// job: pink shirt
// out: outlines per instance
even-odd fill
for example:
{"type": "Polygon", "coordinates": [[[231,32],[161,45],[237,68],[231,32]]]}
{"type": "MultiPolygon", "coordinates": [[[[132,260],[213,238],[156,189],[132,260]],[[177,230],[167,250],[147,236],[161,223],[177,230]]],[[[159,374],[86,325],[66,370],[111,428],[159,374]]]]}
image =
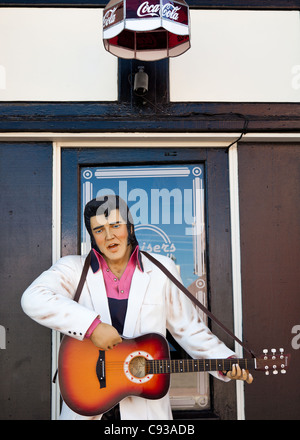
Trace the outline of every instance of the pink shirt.
{"type": "Polygon", "coordinates": [[[99,270],[102,269],[103,273],[104,280],[106,288],[107,297],[117,299],[128,299],[133,274],[137,265],[141,269],[139,265],[137,256],[138,250],[138,245],[133,252],[130,258],[125,270],[120,279],[119,279],[112,273],[107,264],[105,260],[97,251],[93,250],[96,256],[99,263],[99,270]]]}

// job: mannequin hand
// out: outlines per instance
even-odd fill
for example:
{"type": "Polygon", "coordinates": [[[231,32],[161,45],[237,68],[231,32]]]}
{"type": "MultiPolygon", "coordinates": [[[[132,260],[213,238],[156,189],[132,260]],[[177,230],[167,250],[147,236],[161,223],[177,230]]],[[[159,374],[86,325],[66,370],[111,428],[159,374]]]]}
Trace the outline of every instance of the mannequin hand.
{"type": "Polygon", "coordinates": [[[234,380],[241,380],[245,381],[249,384],[251,384],[253,381],[253,377],[249,372],[248,370],[241,370],[240,366],[237,364],[233,364],[232,366],[232,370],[227,372],[226,376],[231,379],[234,380]]]}
{"type": "Polygon", "coordinates": [[[107,350],[111,349],[115,346],[122,342],[122,340],[119,334],[116,329],[112,326],[108,324],[100,322],[93,332],[90,337],[91,341],[93,342],[95,346],[103,350],[107,350]]]}

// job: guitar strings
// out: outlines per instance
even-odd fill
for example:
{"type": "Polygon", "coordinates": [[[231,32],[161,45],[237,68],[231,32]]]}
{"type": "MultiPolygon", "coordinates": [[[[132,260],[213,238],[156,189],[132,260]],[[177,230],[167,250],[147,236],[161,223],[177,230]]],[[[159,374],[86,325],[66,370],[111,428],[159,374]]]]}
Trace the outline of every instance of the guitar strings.
{"type": "MultiPolygon", "coordinates": [[[[155,369],[158,374],[162,368],[170,370],[165,373],[172,372],[194,372],[201,371],[199,372],[223,370],[231,370],[234,364],[239,364],[243,368],[247,368],[247,359],[237,359],[233,358],[231,359],[184,359],[178,360],[162,359],[155,359],[153,360],[145,359],[145,364],[141,367],[146,369],[149,373],[149,368],[153,374],[155,369]]],[[[125,365],[125,361],[113,360],[104,361],[105,365],[108,370],[115,371],[119,370],[124,371],[125,367],[130,368],[129,365],[125,365]]]]}

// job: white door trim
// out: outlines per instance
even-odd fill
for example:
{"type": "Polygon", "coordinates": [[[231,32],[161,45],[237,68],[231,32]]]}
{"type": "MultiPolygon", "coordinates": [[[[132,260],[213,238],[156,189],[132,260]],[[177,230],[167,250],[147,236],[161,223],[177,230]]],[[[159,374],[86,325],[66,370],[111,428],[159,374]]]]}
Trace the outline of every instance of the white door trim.
{"type": "MultiPolygon", "coordinates": [[[[60,145],[55,142],[53,144],[53,174],[52,197],[52,265],[61,257],[61,149],[60,145]]],[[[58,381],[57,379],[54,384],[52,381],[51,398],[51,420],[58,420],[60,412],[60,393],[58,381]]],[[[55,375],[58,363],[58,354],[60,342],[60,334],[56,331],[52,331],[52,379],[55,375]]]]}
{"type": "MultiPolygon", "coordinates": [[[[241,340],[243,339],[242,304],[242,291],[241,268],[240,228],[239,194],[238,165],[238,147],[236,143],[229,148],[229,177],[230,199],[231,234],[232,267],[233,299],[234,332],[234,334],[241,340]]],[[[237,413],[237,420],[245,420],[244,384],[244,381],[236,381],[237,413]]],[[[235,341],[235,351],[238,357],[243,357],[243,348],[235,341]]]]}

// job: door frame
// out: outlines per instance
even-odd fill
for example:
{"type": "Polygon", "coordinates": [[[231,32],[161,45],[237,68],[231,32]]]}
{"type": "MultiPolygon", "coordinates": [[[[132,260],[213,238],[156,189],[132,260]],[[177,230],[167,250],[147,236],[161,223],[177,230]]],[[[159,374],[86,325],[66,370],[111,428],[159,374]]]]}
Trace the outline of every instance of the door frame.
{"type": "MultiPolygon", "coordinates": [[[[233,142],[239,137],[235,134],[189,134],[149,133],[107,133],[88,140],[85,135],[80,139],[53,142],[53,222],[52,257],[54,263],[62,256],[61,251],[61,155],[63,148],[117,148],[152,148],[159,147],[164,148],[168,147],[211,148],[228,148],[229,185],[230,201],[230,217],[232,264],[233,313],[234,321],[234,331],[237,337],[242,339],[242,294],[240,260],[240,244],[238,190],[238,165],[237,144],[233,142]]],[[[244,383],[236,380],[236,402],[237,420],[245,420],[244,383]]],[[[52,419],[58,419],[60,410],[60,399],[59,384],[52,384],[51,415],[52,419]]],[[[60,340],[60,335],[53,331],[52,336],[52,366],[53,374],[56,370],[60,340]]],[[[242,350],[237,344],[235,349],[239,356],[242,350]]]]}

